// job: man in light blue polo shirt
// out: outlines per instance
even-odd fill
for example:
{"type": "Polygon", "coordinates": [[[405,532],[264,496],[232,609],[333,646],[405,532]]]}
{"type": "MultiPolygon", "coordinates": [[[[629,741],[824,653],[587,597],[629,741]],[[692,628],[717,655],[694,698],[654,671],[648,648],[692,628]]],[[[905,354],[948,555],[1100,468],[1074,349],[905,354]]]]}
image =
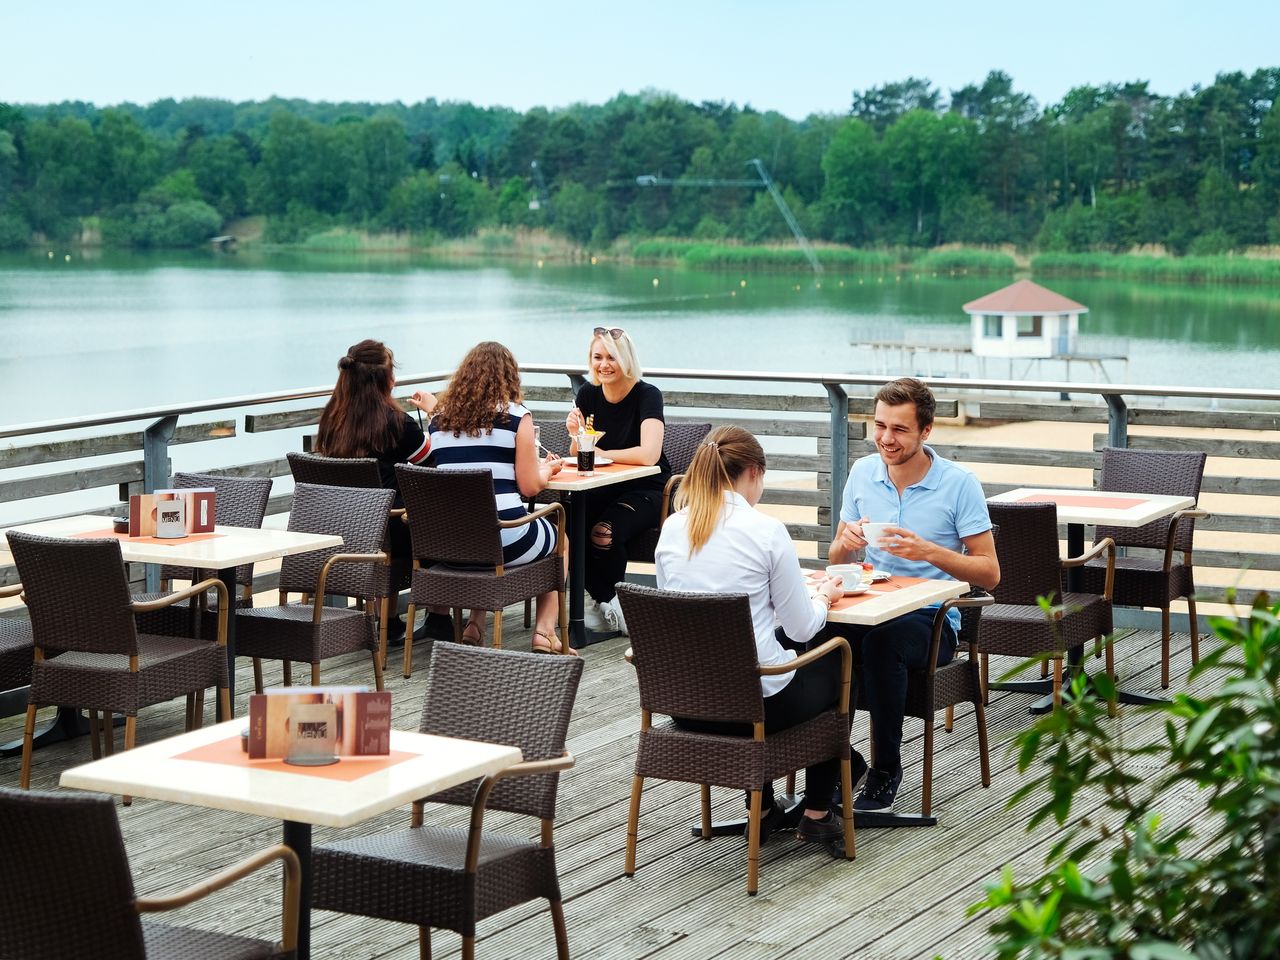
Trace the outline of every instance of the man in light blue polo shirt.
{"type": "MultiPolygon", "coordinates": [[[[855,462],[844,489],[839,526],[829,552],[831,563],[846,562],[854,551],[865,548],[867,562],[891,575],[933,579],[954,578],[990,590],[999,582],[1000,574],[988,512],[980,483],[970,471],[942,458],[924,444],[932,429],[936,404],[931,390],[918,379],[902,378],[885,385],[876,396],[873,434],[877,452],[855,462]],[[864,522],[891,523],[879,541],[869,543],[862,530],[864,522]]],[[[891,811],[902,777],[900,754],[908,671],[924,669],[930,648],[934,606],[867,628],[844,629],[861,661],[859,683],[865,695],[873,727],[876,760],[854,805],[857,811],[891,811]]],[[[960,614],[953,610],[938,655],[939,666],[951,661],[955,652],[960,614]]]]}

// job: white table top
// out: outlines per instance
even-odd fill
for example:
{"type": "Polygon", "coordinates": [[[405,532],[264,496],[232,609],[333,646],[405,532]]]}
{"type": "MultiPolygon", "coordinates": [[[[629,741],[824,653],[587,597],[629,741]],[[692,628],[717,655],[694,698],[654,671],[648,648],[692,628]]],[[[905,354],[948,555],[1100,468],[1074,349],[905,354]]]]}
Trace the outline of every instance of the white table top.
{"type": "Polygon", "coordinates": [[[546,485],[549,490],[574,492],[599,488],[621,482],[659,474],[660,468],[655,465],[646,466],[616,463],[603,467],[597,467],[592,476],[588,477],[580,476],[575,467],[567,460],[564,469],[546,485]]]}
{"type": "Polygon", "coordinates": [[[1097,524],[1122,527],[1139,527],[1180,510],[1196,506],[1194,498],[1154,494],[1115,492],[1092,490],[1048,488],[1019,488],[988,498],[990,503],[1056,502],[1059,522],[1071,524],[1097,524]]]}
{"type": "MultiPolygon", "coordinates": [[[[240,718],[128,750],[62,772],[60,786],[121,795],[130,795],[332,827],[344,827],[466,781],[494,773],[523,760],[520,748],[395,730],[391,732],[391,750],[417,754],[413,757],[350,781],[297,772],[177,758],[179,754],[231,737],[238,738],[248,719],[240,718]]],[[[342,764],[371,763],[362,759],[344,758],[342,764]]]]}
{"type": "Polygon", "coordinates": [[[874,626],[907,613],[962,595],[970,589],[966,582],[948,579],[923,581],[896,588],[890,584],[872,583],[865,594],[837,601],[828,613],[828,622],[864,626],[874,626]]]}
{"type": "MultiPolygon", "coordinates": [[[[130,562],[167,564],[220,570],[258,561],[342,545],[342,538],[334,535],[293,532],[275,529],[258,529],[216,525],[214,532],[222,535],[205,539],[179,538],[164,546],[143,540],[120,539],[123,559],[130,562]]],[[[74,516],[5,528],[49,536],[70,536],[96,531],[111,531],[111,518],[99,516],[74,516]]]]}

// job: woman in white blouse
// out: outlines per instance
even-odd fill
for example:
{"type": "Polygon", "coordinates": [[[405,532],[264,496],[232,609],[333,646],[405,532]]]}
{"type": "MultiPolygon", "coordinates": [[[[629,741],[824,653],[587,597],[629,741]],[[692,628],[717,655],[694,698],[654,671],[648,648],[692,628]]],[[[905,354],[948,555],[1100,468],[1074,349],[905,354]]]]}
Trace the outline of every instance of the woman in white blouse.
{"type": "MultiPolygon", "coordinates": [[[[732,426],[714,429],[697,451],[676,495],[677,511],[664,523],[655,555],[658,587],[678,591],[748,594],[760,664],[779,664],[791,661],[826,624],[827,610],[843,592],[839,580],[822,580],[813,597],[783,523],[754,509],[763,494],[766,460],[760,444],[748,431],[732,426]]],[[[791,673],[761,678],[767,733],[782,730],[820,714],[838,702],[841,658],[826,656],[791,673]]],[[[840,767],[834,758],[806,770],[804,812],[799,829],[801,840],[832,841],[842,835],[842,822],[829,810],[840,767]]],[[[678,725],[694,730],[750,735],[750,726],[674,719],[678,725]]],[[[772,784],[764,784],[765,827],[776,828],[782,821],[783,811],[772,803],[772,784]]],[[[855,775],[866,768],[856,753],[853,760],[855,775]]]]}

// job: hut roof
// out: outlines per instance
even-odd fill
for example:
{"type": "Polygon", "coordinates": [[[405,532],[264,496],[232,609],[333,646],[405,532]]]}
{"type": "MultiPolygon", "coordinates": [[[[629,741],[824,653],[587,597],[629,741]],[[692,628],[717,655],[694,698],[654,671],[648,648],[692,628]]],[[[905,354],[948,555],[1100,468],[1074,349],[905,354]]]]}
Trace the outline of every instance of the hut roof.
{"type": "Polygon", "coordinates": [[[966,304],[962,308],[969,313],[1016,314],[1042,314],[1085,313],[1089,308],[1028,280],[1021,280],[966,304]]]}

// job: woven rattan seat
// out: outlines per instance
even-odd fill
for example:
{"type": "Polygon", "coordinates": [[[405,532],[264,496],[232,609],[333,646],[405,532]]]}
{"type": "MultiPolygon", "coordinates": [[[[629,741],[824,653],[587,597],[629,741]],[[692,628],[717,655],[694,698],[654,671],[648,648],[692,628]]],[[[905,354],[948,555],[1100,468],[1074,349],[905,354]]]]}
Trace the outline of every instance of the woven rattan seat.
{"type": "MultiPolygon", "coordinates": [[[[1170,603],[1184,597],[1188,606],[1191,659],[1193,667],[1199,660],[1199,648],[1192,552],[1195,519],[1208,517],[1203,511],[1193,507],[1137,528],[1098,526],[1096,539],[1111,538],[1119,548],[1146,550],[1147,555],[1129,553],[1115,560],[1113,602],[1120,606],[1153,607],[1161,610],[1161,687],[1170,686],[1170,603]]],[[[1098,489],[1116,492],[1172,495],[1199,498],[1206,458],[1204,452],[1158,451],[1105,448],[1098,489]]],[[[1106,575],[1105,564],[1093,560],[1082,569],[1084,590],[1100,593],[1106,575]]]]}
{"type": "Polygon", "coordinates": [[[430,957],[430,926],[453,930],[463,936],[462,957],[473,958],[476,922],[527,900],[546,898],[550,904],[559,958],[569,957],[552,834],[559,774],[574,763],[563,747],[583,664],[579,658],[539,656],[443,643],[433,652],[420,728],[425,733],[519,746],[524,762],[482,780],[468,782],[414,804],[412,829],[354,839],[314,849],[314,905],[319,908],[420,925],[421,955],[430,957]],[[471,828],[424,826],[424,801],[472,807],[471,828]],[[517,821],[512,832],[498,833],[483,829],[484,811],[492,809],[541,819],[540,838],[531,840],[525,824],[517,821]]]}
{"type": "MultiPolygon", "coordinates": [[[[205,688],[218,686],[223,716],[231,716],[227,685],[226,628],[224,611],[213,640],[149,635],[137,630],[135,614],[213,589],[225,596],[225,588],[218,580],[203,581],[159,600],[138,603],[131,598],[118,540],[112,539],[63,539],[10,530],[8,540],[23,586],[35,647],[24,736],[21,785],[29,786],[31,748],[37,707],[51,705],[88,709],[94,730],[93,747],[97,757],[97,712],[107,714],[105,733],[109,750],[112,737],[110,713],[125,714],[125,748],[135,745],[137,714],[141,708],[185,695],[201,704],[205,688]],[[64,651],[56,659],[45,658],[44,649],[64,651]]],[[[201,712],[189,709],[188,718],[198,726],[201,712]]]]}
{"type": "Polygon", "coordinates": [[[8,960],[66,960],[85,957],[94,960],[263,960],[292,956],[297,934],[299,871],[297,856],[283,844],[272,847],[187,890],[161,897],[137,897],[113,801],[100,795],[71,792],[23,792],[0,788],[0,860],[22,873],[22,881],[0,884],[0,955],[8,960]],[[142,921],[139,913],[180,907],[209,894],[278,859],[284,863],[286,880],[282,914],[283,937],[277,942],[142,921]]]}
{"type": "Polygon", "coordinates": [[[255,688],[262,692],[261,658],[284,661],[286,683],[291,679],[289,663],[295,661],[311,664],[311,684],[319,685],[321,660],[366,649],[372,656],[376,689],[382,690],[382,666],[372,614],[390,589],[385,572],[389,559],[383,547],[393,490],[297,484],[287,529],[294,531],[341,536],[342,546],[284,557],[279,578],[280,605],[260,606],[236,612],[236,655],[254,658],[255,688]],[[366,611],[325,605],[326,594],[365,601],[366,611]],[[309,602],[289,605],[289,594],[299,593],[311,598],[309,602]]]}
{"type": "MultiPolygon", "coordinates": [[[[746,595],[682,593],[620,582],[617,590],[629,629],[641,705],[641,723],[629,815],[625,874],[634,875],[640,802],[645,777],[701,784],[703,838],[710,838],[710,785],[750,790],[752,799],[748,836],[747,893],[757,893],[762,784],[833,757],[839,757],[845,811],[851,810],[850,713],[851,655],[846,640],[836,637],[787,664],[766,667],[759,665],[749,603],[746,595]],[[820,656],[841,654],[844,680],[838,706],[800,724],[766,735],[760,676],[790,672],[820,656]],[[684,719],[744,724],[755,729],[752,737],[693,732],[653,718],[653,714],[684,719]]],[[[845,818],[845,857],[854,857],[853,821],[845,818]]]]}
{"type": "MultiPolygon", "coordinates": [[[[499,521],[490,470],[446,470],[401,464],[396,469],[409,520],[414,560],[407,619],[412,619],[417,606],[443,606],[455,609],[455,640],[461,637],[461,609],[492,611],[494,615],[494,647],[502,647],[503,611],[506,606],[555,590],[560,596],[560,636],[567,639],[567,616],[564,594],[564,508],[560,503],[547,504],[515,521],[499,521]],[[549,556],[518,566],[504,567],[500,529],[525,525],[542,516],[552,517],[558,528],[556,551],[549,556]]],[[[405,642],[403,676],[411,676],[412,644],[405,642]]]]}
{"type": "MultiPolygon", "coordinates": [[[[216,524],[256,530],[262,526],[273,482],[271,478],[248,478],[196,473],[175,473],[169,487],[176,489],[213,488],[215,492],[216,524]]],[[[187,600],[139,616],[139,629],[147,633],[186,636],[211,635],[216,626],[216,603],[206,598],[205,608],[194,628],[187,600]]],[[[164,564],[160,569],[161,582],[167,593],[168,581],[177,580],[193,581],[216,575],[217,571],[201,571],[164,564]]],[[[241,588],[236,607],[252,607],[253,564],[245,564],[236,568],[236,583],[241,588]]],[[[166,593],[138,594],[137,600],[159,599],[166,593]]]]}
{"type": "Polygon", "coordinates": [[[993,593],[996,602],[984,610],[978,648],[982,654],[999,654],[1025,658],[1052,659],[1054,667],[1053,693],[1055,704],[1061,702],[1062,661],[1066,652],[1106,636],[1107,672],[1113,673],[1111,569],[1115,559],[1115,545],[1109,538],[1099,542],[1081,557],[1060,559],[1056,505],[1052,503],[988,503],[991,519],[1001,529],[995,545],[1002,578],[993,593]],[[1064,570],[1070,566],[1078,566],[1105,553],[1107,568],[1103,593],[1064,592],[1064,570]],[[1039,605],[1039,598],[1049,598],[1055,611],[1048,615],[1039,605]]]}

